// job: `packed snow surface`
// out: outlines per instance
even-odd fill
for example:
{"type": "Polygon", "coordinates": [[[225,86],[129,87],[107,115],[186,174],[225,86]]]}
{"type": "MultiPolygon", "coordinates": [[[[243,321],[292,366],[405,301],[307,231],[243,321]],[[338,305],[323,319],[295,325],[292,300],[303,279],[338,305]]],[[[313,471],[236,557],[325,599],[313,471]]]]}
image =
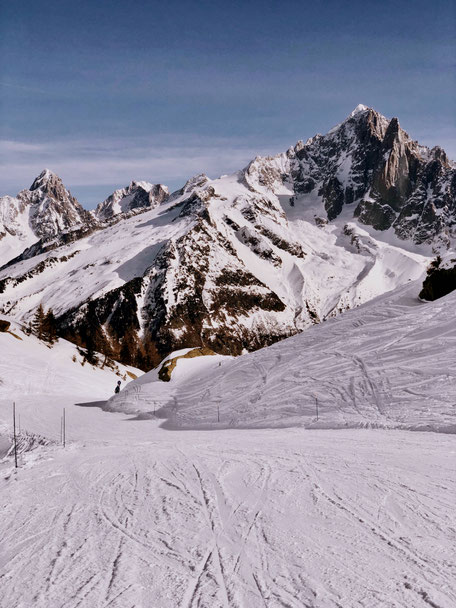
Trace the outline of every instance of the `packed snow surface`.
{"type": "Polygon", "coordinates": [[[455,433],[456,429],[456,326],[454,318],[456,292],[434,302],[423,302],[417,297],[422,283],[414,282],[384,295],[362,306],[267,348],[227,361],[208,371],[200,370],[184,382],[166,386],[147,375],[132,383],[106,405],[107,409],[146,414],[158,409],[158,415],[166,419],[165,425],[172,428],[262,427],[303,426],[310,428],[370,427],[433,430],[455,433]]]}
{"type": "Polygon", "coordinates": [[[152,421],[134,421],[88,408],[75,408],[70,417],[85,417],[87,433],[74,433],[69,449],[51,448],[15,473],[3,474],[2,491],[0,586],[3,605],[43,608],[110,607],[119,608],[230,607],[261,608],[265,606],[369,608],[452,608],[456,601],[454,440],[452,436],[390,431],[309,431],[295,429],[166,433],[152,421]]]}
{"type": "Polygon", "coordinates": [[[52,350],[38,343],[33,348],[40,358],[19,358],[20,341],[5,333],[0,352],[0,419],[5,436],[11,429],[11,403],[14,398],[20,422],[19,469],[14,470],[11,456],[0,461],[0,606],[48,608],[175,608],[265,608],[453,608],[456,604],[456,492],[454,416],[455,337],[454,320],[455,293],[433,303],[421,303],[416,297],[418,285],[412,284],[276,345],[235,359],[212,357],[178,360],[172,382],[158,383],[156,370],[130,383],[117,398],[110,399],[117,376],[74,363],[69,355],[52,359],[52,350]],[[328,428],[347,425],[440,429],[441,433],[373,428],[328,428]],[[59,445],[62,406],[66,406],[67,446],[59,445]],[[48,442],[30,451],[35,436],[48,442]],[[74,369],[85,373],[85,383],[78,380],[74,369]],[[321,406],[317,422],[314,395],[321,406]],[[58,364],[61,376],[61,382],[53,370],[58,364]]]}

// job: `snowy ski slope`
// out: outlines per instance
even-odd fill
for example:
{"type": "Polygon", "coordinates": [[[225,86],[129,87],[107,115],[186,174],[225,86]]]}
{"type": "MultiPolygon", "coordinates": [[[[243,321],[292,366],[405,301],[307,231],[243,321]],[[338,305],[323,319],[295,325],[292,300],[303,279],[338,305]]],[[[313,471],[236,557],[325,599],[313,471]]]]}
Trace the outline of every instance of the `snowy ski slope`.
{"type": "Polygon", "coordinates": [[[453,608],[456,602],[456,526],[454,504],[456,493],[454,436],[379,430],[308,431],[296,429],[165,432],[152,421],[127,421],[117,414],[101,414],[99,409],[83,408],[70,412],[70,419],[84,417],[87,429],[84,441],[75,441],[65,451],[56,447],[43,450],[40,456],[29,457],[17,474],[2,469],[0,481],[2,501],[0,565],[0,594],[2,606],[45,608],[158,608],[274,608],[278,607],[303,608],[453,608]],[[95,429],[103,434],[94,441],[95,429]]]}
{"type": "Polygon", "coordinates": [[[68,372],[76,366],[68,356],[67,382],[43,382],[47,346],[34,361],[14,357],[14,368],[4,349],[0,350],[0,423],[5,431],[11,429],[11,400],[15,398],[23,432],[45,436],[55,443],[19,454],[20,468],[15,472],[11,457],[0,460],[0,606],[24,608],[159,608],[311,608],[453,608],[456,604],[456,489],[454,415],[455,337],[454,315],[455,293],[431,304],[417,300],[418,284],[410,284],[293,338],[239,358],[208,357],[179,360],[170,383],[159,383],[155,370],[130,383],[119,396],[106,402],[113,388],[111,379],[101,381],[102,371],[84,367],[85,383],[68,372]],[[67,409],[67,448],[58,445],[62,407],[67,409]],[[388,428],[328,428],[348,426],[419,428],[444,432],[413,432],[388,428]],[[315,421],[315,393],[319,402],[319,421],[315,421]],[[159,420],[153,416],[153,407],[162,407],[159,420]]]}
{"type": "Polygon", "coordinates": [[[133,412],[151,412],[153,403],[170,428],[265,427],[302,426],[309,428],[369,427],[432,430],[451,432],[456,431],[456,326],[454,318],[456,292],[434,302],[424,303],[417,298],[421,283],[415,282],[384,295],[362,306],[272,346],[226,362],[207,372],[203,370],[192,379],[163,385],[152,372],[132,383],[118,396],[111,399],[107,406],[114,410],[133,412]]]}

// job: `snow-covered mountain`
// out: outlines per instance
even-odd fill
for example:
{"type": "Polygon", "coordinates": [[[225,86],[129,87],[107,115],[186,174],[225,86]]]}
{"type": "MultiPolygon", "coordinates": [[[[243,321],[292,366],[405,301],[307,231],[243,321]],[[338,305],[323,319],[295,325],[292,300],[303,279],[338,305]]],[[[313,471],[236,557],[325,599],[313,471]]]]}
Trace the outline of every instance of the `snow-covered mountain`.
{"type": "Polygon", "coordinates": [[[46,168],[34,181],[29,189],[22,190],[16,197],[6,196],[0,198],[0,265],[4,264],[19,254],[39,240],[48,238],[68,230],[93,224],[91,216],[70,193],[64,186],[60,178],[46,168]]]}
{"type": "Polygon", "coordinates": [[[94,216],[100,221],[106,221],[117,215],[121,214],[125,215],[133,211],[144,210],[152,208],[160,204],[169,197],[169,191],[167,187],[161,184],[153,184],[142,181],[132,181],[129,186],[122,189],[117,190],[104,201],[97,206],[94,212],[94,216]]]}
{"type": "Polygon", "coordinates": [[[284,154],[271,158],[256,158],[245,171],[246,184],[254,189],[263,188],[279,195],[282,188],[294,194],[294,205],[306,207],[316,199],[324,205],[324,217],[331,221],[346,211],[349,216],[379,231],[391,230],[401,239],[421,243],[440,243],[448,246],[456,233],[456,172],[454,163],[449,161],[444,151],[438,147],[430,149],[415,142],[401,129],[397,118],[388,119],[372,109],[359,104],[347,119],[324,135],[316,135],[305,143],[299,142],[284,154]]]}
{"type": "Polygon", "coordinates": [[[162,355],[177,349],[205,345],[222,354],[236,354],[272,343],[421,276],[436,251],[451,248],[455,223],[455,170],[442,151],[417,145],[399,126],[397,119],[389,120],[368,107],[358,106],[349,117],[325,136],[318,135],[274,157],[257,158],[239,172],[213,180],[199,174],[168,198],[165,188],[136,182],[112,195],[95,212],[99,219],[116,218],[70,242],[53,241],[52,247],[39,247],[0,272],[0,310],[26,320],[41,300],[58,314],[61,331],[70,338],[98,327],[113,347],[119,346],[128,330],[151,339],[162,355]]]}

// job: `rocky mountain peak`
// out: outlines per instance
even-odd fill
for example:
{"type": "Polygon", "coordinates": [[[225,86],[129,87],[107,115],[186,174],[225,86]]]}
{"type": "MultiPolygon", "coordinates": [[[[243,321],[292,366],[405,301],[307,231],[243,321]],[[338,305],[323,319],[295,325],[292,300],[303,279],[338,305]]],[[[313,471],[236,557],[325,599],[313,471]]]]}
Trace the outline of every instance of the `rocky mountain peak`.
{"type": "Polygon", "coordinates": [[[36,177],[29,189],[31,191],[33,191],[45,187],[49,184],[59,182],[57,183],[62,183],[60,177],[48,169],[44,169],[40,174],[40,175],[36,177]]]}
{"type": "Polygon", "coordinates": [[[371,109],[362,104],[358,104],[355,108],[350,114],[349,117],[353,117],[357,115],[371,109]]]}
{"type": "Polygon", "coordinates": [[[92,221],[90,213],[85,210],[77,200],[64,185],[60,177],[48,169],[44,169],[34,181],[30,189],[21,191],[16,197],[29,209],[29,224],[37,238],[47,238],[66,230],[78,227],[91,225],[92,221]]]}
{"type": "Polygon", "coordinates": [[[21,192],[21,196],[25,197],[31,204],[39,203],[44,197],[48,197],[57,202],[68,203],[73,206],[80,206],[78,202],[65,187],[60,177],[48,169],[44,169],[41,173],[33,182],[29,189],[21,192]],[[35,193],[31,195],[27,193],[35,193]]]}
{"type": "Polygon", "coordinates": [[[389,123],[384,136],[383,141],[384,147],[389,150],[393,145],[395,141],[399,141],[401,139],[409,139],[407,134],[401,130],[398,119],[396,118],[392,118],[389,123]],[[401,137],[402,133],[405,137],[401,137]]]}
{"type": "Polygon", "coordinates": [[[129,186],[117,190],[106,199],[98,205],[94,212],[94,216],[101,221],[106,221],[116,216],[126,216],[132,213],[136,213],[150,209],[160,204],[169,198],[169,191],[167,187],[162,184],[154,184],[143,181],[131,181],[129,186]]]}
{"type": "MultiPolygon", "coordinates": [[[[456,224],[456,177],[454,168],[441,148],[429,149],[415,141],[401,128],[397,116],[389,119],[373,109],[360,105],[341,123],[324,135],[317,135],[295,147],[296,159],[289,157],[289,172],[291,176],[295,195],[304,199],[308,195],[321,198],[329,220],[335,220],[345,206],[354,204],[354,217],[377,230],[386,230],[392,227],[399,238],[413,240],[418,243],[444,240],[448,244],[456,224]]],[[[283,164],[278,155],[274,164],[274,171],[280,167],[283,174],[283,164]]],[[[281,183],[289,182],[288,169],[281,179],[281,183]]]]}
{"type": "Polygon", "coordinates": [[[203,174],[198,174],[194,176],[187,180],[187,181],[182,189],[182,193],[192,192],[195,188],[199,188],[207,184],[210,180],[206,174],[202,173],[203,174]]]}
{"type": "Polygon", "coordinates": [[[35,179],[29,189],[25,189],[18,193],[16,197],[3,197],[0,201],[0,252],[0,258],[3,263],[8,262],[42,239],[51,239],[61,233],[79,229],[91,229],[93,222],[91,214],[82,207],[75,197],[67,190],[59,177],[49,169],[45,169],[35,179]]]}
{"type": "Polygon", "coordinates": [[[431,149],[431,154],[433,158],[435,160],[440,162],[444,167],[449,168],[452,166],[445,151],[440,147],[436,146],[431,149]]]}

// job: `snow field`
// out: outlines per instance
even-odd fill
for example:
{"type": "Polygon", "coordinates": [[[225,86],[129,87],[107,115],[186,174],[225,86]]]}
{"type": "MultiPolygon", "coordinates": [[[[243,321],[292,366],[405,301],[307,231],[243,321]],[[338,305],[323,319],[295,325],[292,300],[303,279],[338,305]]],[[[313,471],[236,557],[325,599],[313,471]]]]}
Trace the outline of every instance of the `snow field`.
{"type": "Polygon", "coordinates": [[[454,324],[455,292],[431,304],[418,301],[419,284],[415,282],[275,345],[235,359],[213,356],[178,360],[170,383],[158,382],[156,369],[129,383],[119,395],[109,399],[118,377],[109,371],[73,363],[74,346],[62,341],[51,350],[33,337],[0,334],[0,453],[3,457],[11,424],[11,401],[15,400],[22,430],[50,439],[49,446],[28,445],[21,433],[20,469],[14,470],[11,457],[0,460],[0,606],[20,608],[265,608],[453,608],[456,604],[456,443],[454,431],[456,330],[454,324]],[[62,407],[67,413],[68,447],[58,445],[62,407]],[[409,432],[398,428],[443,432],[409,432]],[[315,396],[320,407],[316,421],[315,396]]]}
{"type": "MultiPolygon", "coordinates": [[[[67,449],[47,449],[16,472],[3,473],[0,568],[0,592],[5,606],[47,608],[91,608],[95,606],[154,608],[194,607],[215,608],[239,607],[388,608],[452,608],[456,600],[454,436],[390,431],[309,431],[294,429],[166,433],[149,421],[122,422],[116,415],[111,415],[104,438],[108,439],[111,428],[120,425],[135,427],[135,442],[74,444],[67,449]]],[[[80,414],[90,425],[94,409],[79,407],[80,414]]]]}

